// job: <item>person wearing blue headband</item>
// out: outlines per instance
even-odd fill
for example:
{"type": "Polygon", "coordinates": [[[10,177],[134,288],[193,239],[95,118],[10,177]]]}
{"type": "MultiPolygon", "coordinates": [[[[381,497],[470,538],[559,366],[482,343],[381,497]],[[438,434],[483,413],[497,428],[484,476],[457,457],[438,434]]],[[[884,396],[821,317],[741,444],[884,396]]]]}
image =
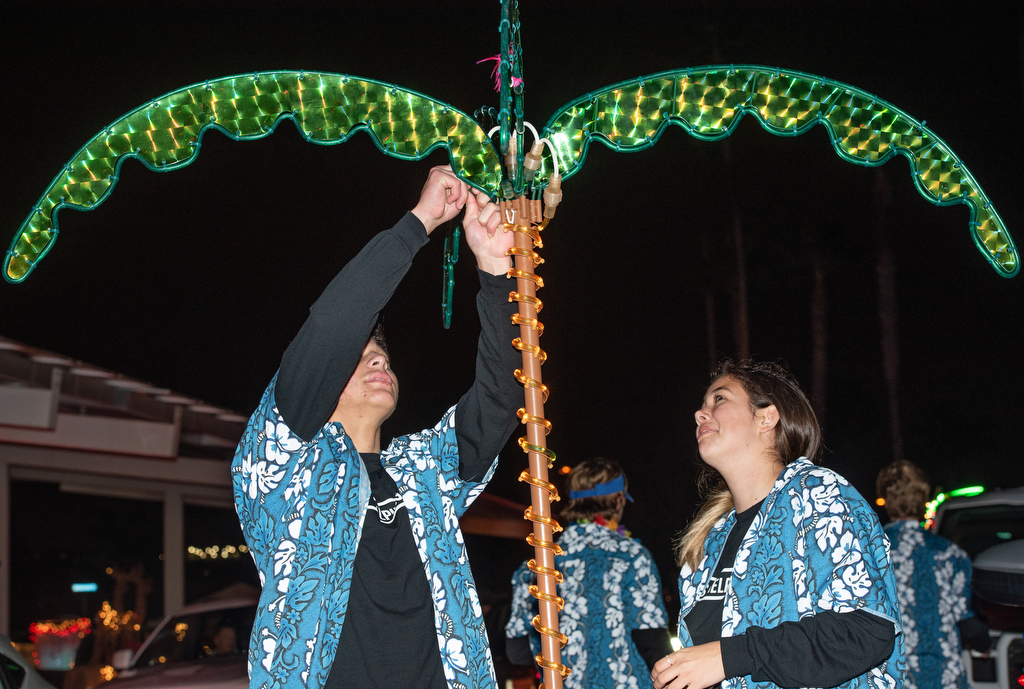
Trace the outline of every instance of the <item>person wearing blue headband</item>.
{"type": "MultiPolygon", "coordinates": [[[[569,639],[562,651],[562,662],[573,669],[562,685],[567,689],[581,688],[598,689],[629,686],[644,689],[652,687],[650,672],[657,660],[671,651],[660,578],[650,552],[620,524],[627,501],[631,502],[625,474],[615,461],[595,457],[576,466],[568,478],[569,500],[560,515],[565,530],[557,541],[564,553],[555,557],[555,566],[566,578],[557,588],[559,596],[565,599],[565,610],[559,615],[560,629],[569,639]]],[[[506,652],[512,663],[528,665],[540,651],[540,640],[530,621],[539,613],[537,601],[528,592],[537,579],[525,563],[514,573],[512,611],[506,630],[506,652]]]]}

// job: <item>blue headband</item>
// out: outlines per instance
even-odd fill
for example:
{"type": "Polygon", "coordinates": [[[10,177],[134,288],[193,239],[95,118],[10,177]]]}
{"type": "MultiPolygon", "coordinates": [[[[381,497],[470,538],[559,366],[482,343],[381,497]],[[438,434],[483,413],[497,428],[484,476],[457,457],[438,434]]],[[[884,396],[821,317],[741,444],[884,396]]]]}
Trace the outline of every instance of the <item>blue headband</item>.
{"type": "MultiPolygon", "coordinates": [[[[608,482],[598,484],[589,490],[577,491],[570,491],[569,494],[570,499],[588,498],[613,494],[625,491],[624,475],[620,475],[608,482]]],[[[627,492],[625,496],[629,502],[633,502],[633,498],[627,492]]]]}

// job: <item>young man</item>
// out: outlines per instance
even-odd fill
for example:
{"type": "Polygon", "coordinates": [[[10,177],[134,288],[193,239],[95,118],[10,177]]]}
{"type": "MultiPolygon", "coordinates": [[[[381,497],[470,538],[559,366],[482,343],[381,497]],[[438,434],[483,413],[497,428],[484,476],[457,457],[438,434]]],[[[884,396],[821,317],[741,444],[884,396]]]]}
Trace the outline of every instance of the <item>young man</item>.
{"type": "Polygon", "coordinates": [[[516,307],[508,302],[507,272],[512,235],[501,230],[497,206],[456,178],[449,167],[432,168],[416,206],[395,227],[376,236],[337,276],[310,310],[310,315],[291,344],[240,441],[232,467],[236,508],[264,586],[249,647],[250,686],[254,689],[345,689],[349,687],[494,687],[494,673],[480,605],[457,520],[483,488],[496,467],[496,455],[513,429],[521,393],[512,374],[521,357],[510,344],[517,331],[509,320],[516,307]],[[437,226],[458,216],[465,207],[465,237],[476,258],[481,285],[477,300],[481,324],[474,385],[434,427],[394,439],[381,451],[380,426],[396,408],[399,386],[383,341],[374,328],[379,313],[410,266],[413,256],[437,226]]]}
{"type": "Polygon", "coordinates": [[[906,689],[967,689],[969,682],[960,654],[962,646],[967,645],[980,652],[987,652],[991,645],[987,625],[976,617],[970,607],[972,565],[969,556],[953,542],[926,530],[921,526],[931,488],[925,472],[912,462],[901,460],[884,467],[876,479],[877,494],[884,499],[884,507],[890,520],[884,529],[891,543],[891,553],[904,632],[907,661],[906,689]]]}

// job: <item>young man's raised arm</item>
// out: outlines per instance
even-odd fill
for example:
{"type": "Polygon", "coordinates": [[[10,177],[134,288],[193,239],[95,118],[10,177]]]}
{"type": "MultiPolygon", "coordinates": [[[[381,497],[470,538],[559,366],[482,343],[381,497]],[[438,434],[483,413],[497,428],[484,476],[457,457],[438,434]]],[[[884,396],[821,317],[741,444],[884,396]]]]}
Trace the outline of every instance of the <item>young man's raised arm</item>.
{"type": "Polygon", "coordinates": [[[512,373],[521,363],[521,354],[510,343],[519,332],[510,319],[519,307],[508,300],[511,283],[505,276],[513,264],[507,253],[514,245],[513,233],[499,228],[500,216],[496,206],[473,202],[469,203],[482,209],[477,214],[468,207],[465,225],[467,242],[477,261],[480,290],[477,295],[477,307],[481,328],[477,349],[475,382],[459,402],[455,418],[460,464],[460,476],[463,480],[478,481],[482,479],[509,436],[517,421],[515,410],[523,400],[522,392],[512,373]]]}
{"type": "Polygon", "coordinates": [[[394,227],[378,234],[337,275],[310,309],[310,314],[283,356],[275,391],[278,410],[291,431],[308,443],[328,421],[371,333],[379,314],[408,270],[415,254],[429,239],[422,224],[412,213],[407,213],[394,227]]]}
{"type": "Polygon", "coordinates": [[[457,216],[468,202],[476,205],[465,183],[458,180],[446,165],[431,169],[416,206],[392,228],[377,235],[338,274],[310,310],[309,316],[283,356],[275,392],[278,410],[293,433],[309,442],[329,419],[369,337],[379,314],[408,270],[416,253],[428,240],[429,234],[439,225],[457,216]]]}

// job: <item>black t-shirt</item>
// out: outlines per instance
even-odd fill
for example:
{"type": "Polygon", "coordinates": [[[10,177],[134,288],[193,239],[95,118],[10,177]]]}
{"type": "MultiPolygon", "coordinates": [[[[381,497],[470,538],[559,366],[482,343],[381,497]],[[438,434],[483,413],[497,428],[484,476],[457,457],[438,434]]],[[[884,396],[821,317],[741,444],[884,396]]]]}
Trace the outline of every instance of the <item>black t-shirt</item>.
{"type": "Polygon", "coordinates": [[[724,600],[731,590],[731,578],[734,564],[739,547],[763,501],[762,499],[755,505],[736,515],[736,523],[730,532],[715,571],[703,596],[685,617],[686,625],[695,646],[719,640],[721,635],[724,600]]]}
{"type": "Polygon", "coordinates": [[[349,602],[336,656],[324,689],[364,689],[383,686],[446,689],[447,685],[439,654],[432,599],[412,534],[410,521],[396,483],[381,465],[378,453],[359,453],[370,479],[371,495],[355,560],[349,602]]]}

